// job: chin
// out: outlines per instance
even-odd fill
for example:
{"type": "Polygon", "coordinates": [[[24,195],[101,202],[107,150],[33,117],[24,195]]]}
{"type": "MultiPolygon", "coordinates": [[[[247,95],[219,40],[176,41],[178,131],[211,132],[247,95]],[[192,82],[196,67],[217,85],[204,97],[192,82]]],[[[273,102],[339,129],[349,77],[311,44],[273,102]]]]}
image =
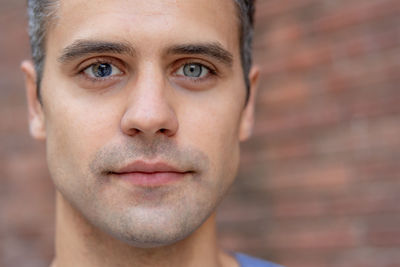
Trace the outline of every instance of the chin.
{"type": "Polygon", "coordinates": [[[187,238],[197,230],[209,217],[213,210],[210,206],[210,209],[199,209],[195,212],[182,212],[182,210],[158,209],[132,209],[121,214],[114,214],[114,216],[106,216],[102,218],[97,217],[93,222],[101,231],[129,245],[140,248],[154,248],[172,245],[187,238]]]}
{"type": "Polygon", "coordinates": [[[189,236],[191,234],[184,234],[173,236],[163,236],[156,233],[149,236],[127,235],[126,235],[121,236],[115,237],[122,242],[134,247],[147,249],[165,247],[175,244],[189,236]]]}
{"type": "Polygon", "coordinates": [[[161,228],[157,226],[151,225],[145,229],[141,227],[135,227],[135,225],[130,225],[129,229],[101,229],[105,232],[115,238],[125,243],[135,247],[142,248],[154,248],[167,246],[172,245],[180,241],[185,239],[198,229],[201,224],[200,222],[199,224],[187,226],[184,228],[177,229],[173,226],[169,228],[166,224],[161,228]]]}

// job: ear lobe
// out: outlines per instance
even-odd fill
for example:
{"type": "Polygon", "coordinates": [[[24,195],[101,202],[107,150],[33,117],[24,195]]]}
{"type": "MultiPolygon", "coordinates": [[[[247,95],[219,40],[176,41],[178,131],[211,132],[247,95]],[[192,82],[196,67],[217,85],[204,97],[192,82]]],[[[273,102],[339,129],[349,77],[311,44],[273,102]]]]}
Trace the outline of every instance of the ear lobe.
{"type": "Polygon", "coordinates": [[[45,118],[42,105],[39,100],[37,94],[36,76],[36,72],[33,63],[30,61],[23,61],[21,65],[21,69],[25,75],[25,82],[28,108],[30,132],[32,136],[36,139],[43,140],[46,138],[45,123],[45,118]]]}
{"type": "Polygon", "coordinates": [[[243,111],[241,120],[240,124],[239,135],[239,140],[244,141],[248,139],[252,135],[254,123],[255,100],[257,93],[258,89],[259,75],[259,69],[257,66],[253,66],[250,71],[249,76],[250,85],[250,89],[249,93],[250,93],[249,99],[243,111]]]}

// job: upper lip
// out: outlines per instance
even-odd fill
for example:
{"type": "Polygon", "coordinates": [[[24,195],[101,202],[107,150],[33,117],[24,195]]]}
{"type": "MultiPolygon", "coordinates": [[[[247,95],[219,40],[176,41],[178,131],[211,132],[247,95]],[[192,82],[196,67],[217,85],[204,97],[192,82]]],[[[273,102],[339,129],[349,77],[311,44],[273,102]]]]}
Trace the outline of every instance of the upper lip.
{"type": "Polygon", "coordinates": [[[113,172],[117,174],[132,173],[136,172],[147,173],[168,172],[172,172],[181,173],[188,172],[186,171],[181,169],[173,166],[165,162],[158,161],[158,162],[135,161],[131,163],[121,168],[120,168],[113,172]]]}

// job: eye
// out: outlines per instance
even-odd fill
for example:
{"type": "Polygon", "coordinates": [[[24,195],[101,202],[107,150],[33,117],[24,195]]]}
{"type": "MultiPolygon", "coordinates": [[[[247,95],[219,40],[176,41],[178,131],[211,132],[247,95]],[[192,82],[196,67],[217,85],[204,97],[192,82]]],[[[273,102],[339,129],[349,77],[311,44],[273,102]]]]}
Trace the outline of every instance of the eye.
{"type": "Polygon", "coordinates": [[[111,64],[107,63],[95,63],[86,68],[83,72],[91,78],[106,78],[112,76],[117,75],[122,73],[118,68],[111,64]]]}
{"type": "Polygon", "coordinates": [[[182,66],[177,70],[176,74],[179,75],[185,76],[191,78],[202,78],[206,76],[210,73],[210,69],[203,65],[198,63],[189,63],[182,66]]]}

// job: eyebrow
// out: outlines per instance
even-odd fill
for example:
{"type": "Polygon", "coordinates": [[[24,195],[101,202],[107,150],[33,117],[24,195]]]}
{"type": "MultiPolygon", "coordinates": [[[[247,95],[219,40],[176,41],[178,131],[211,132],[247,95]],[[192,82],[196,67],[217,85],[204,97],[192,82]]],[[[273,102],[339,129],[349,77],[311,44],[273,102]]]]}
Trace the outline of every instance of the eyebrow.
{"type": "Polygon", "coordinates": [[[126,54],[131,56],[135,54],[135,50],[132,46],[127,43],[121,42],[94,41],[92,40],[77,40],[63,49],[61,55],[57,60],[62,63],[71,61],[75,59],[79,58],[88,54],[103,53],[122,54],[126,54]]]}
{"type": "MultiPolygon", "coordinates": [[[[93,40],[77,40],[63,49],[59,58],[58,61],[62,63],[69,62],[73,60],[89,54],[107,53],[118,54],[124,54],[132,56],[136,53],[134,47],[128,43],[120,42],[97,41],[93,40]]],[[[180,55],[180,54],[189,55],[202,55],[211,57],[223,63],[229,67],[231,67],[233,63],[233,55],[219,44],[220,43],[215,42],[211,43],[185,44],[179,45],[175,45],[167,49],[167,54],[180,55]]]]}
{"type": "Polygon", "coordinates": [[[177,45],[170,48],[167,51],[168,54],[173,54],[180,55],[178,54],[193,55],[202,55],[210,57],[215,59],[223,63],[229,67],[231,67],[233,63],[233,55],[218,43],[200,43],[198,44],[189,44],[177,45]]]}

